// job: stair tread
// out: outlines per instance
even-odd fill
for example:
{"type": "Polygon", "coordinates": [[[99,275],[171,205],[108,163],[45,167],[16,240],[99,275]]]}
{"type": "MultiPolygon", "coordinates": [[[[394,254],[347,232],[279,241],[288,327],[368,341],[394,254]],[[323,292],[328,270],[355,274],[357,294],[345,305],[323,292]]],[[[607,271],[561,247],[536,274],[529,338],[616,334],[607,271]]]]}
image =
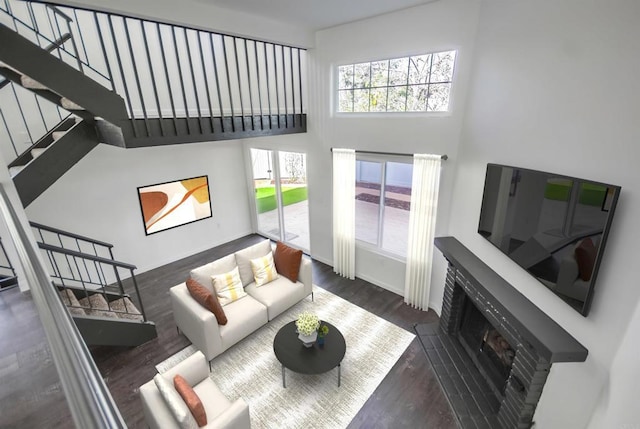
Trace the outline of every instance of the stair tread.
{"type": "Polygon", "coordinates": [[[84,308],[80,308],[80,304],[77,298],[73,292],[67,289],[64,289],[58,292],[61,297],[63,302],[67,307],[69,311],[72,315],[86,315],[84,308]]]}
{"type": "Polygon", "coordinates": [[[83,107],[77,104],[65,97],[62,97],[60,101],[62,107],[67,110],[85,110],[83,107]]]}
{"type": "Polygon", "coordinates": [[[47,148],[35,148],[31,150],[31,153],[33,159],[34,159],[40,156],[46,149],[47,148]]]}
{"type": "Polygon", "coordinates": [[[21,82],[22,86],[29,89],[48,90],[48,87],[47,87],[41,83],[30,77],[22,74],[21,78],[21,82]]]}
{"type": "Polygon", "coordinates": [[[118,317],[116,313],[109,310],[109,305],[104,297],[101,294],[97,293],[87,297],[83,298],[79,301],[81,306],[85,307],[85,311],[87,315],[92,316],[114,318],[118,317]]]}
{"type": "Polygon", "coordinates": [[[144,320],[140,312],[130,299],[127,297],[126,297],[113,301],[110,304],[113,310],[126,312],[128,313],[117,313],[119,318],[135,320],[144,320]]]}
{"type": "Polygon", "coordinates": [[[23,165],[21,166],[17,166],[9,167],[9,173],[12,178],[16,176],[25,166],[23,165]]]}

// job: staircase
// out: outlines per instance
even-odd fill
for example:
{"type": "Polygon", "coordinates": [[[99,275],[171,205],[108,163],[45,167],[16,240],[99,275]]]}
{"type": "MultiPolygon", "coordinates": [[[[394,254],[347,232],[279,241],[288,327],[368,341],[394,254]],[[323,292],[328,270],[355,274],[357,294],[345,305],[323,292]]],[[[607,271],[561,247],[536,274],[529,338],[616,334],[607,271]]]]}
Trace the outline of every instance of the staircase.
{"type": "Polygon", "coordinates": [[[87,345],[128,346],[137,346],[157,337],[155,324],[147,320],[134,272],[135,266],[114,260],[111,244],[36,223],[30,222],[34,234],[49,266],[53,286],[57,289],[61,300],[68,310],[87,345]]]}
{"type": "Polygon", "coordinates": [[[15,270],[9,259],[6,251],[1,239],[0,240],[0,291],[2,290],[11,288],[17,286],[17,278],[15,270]]]}
{"type": "Polygon", "coordinates": [[[54,6],[46,3],[5,0],[0,5],[0,76],[0,106],[13,95],[16,105],[0,108],[0,145],[4,129],[17,157],[9,165],[23,205],[27,206],[99,143],[128,148],[245,138],[306,132],[306,117],[303,99],[303,73],[306,55],[303,49],[108,13],[54,6]],[[57,108],[61,120],[52,126],[46,119],[42,106],[48,103],[57,108]],[[19,147],[23,132],[11,130],[22,122],[31,141],[27,148],[19,147]],[[37,109],[24,105],[25,91],[35,97],[37,109]],[[46,129],[43,134],[31,129],[41,116],[46,129]]]}

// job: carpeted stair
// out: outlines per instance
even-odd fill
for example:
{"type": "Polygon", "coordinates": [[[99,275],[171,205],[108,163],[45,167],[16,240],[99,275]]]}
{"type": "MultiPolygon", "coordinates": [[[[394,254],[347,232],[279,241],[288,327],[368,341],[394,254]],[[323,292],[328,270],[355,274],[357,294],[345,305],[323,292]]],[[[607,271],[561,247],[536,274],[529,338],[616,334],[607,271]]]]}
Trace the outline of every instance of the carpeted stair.
{"type": "Polygon", "coordinates": [[[70,314],[78,316],[90,316],[110,318],[116,318],[142,321],[143,317],[140,312],[129,298],[125,297],[108,302],[102,294],[96,293],[87,297],[78,300],[75,294],[69,288],[59,291],[62,301],[68,307],[70,314]]]}

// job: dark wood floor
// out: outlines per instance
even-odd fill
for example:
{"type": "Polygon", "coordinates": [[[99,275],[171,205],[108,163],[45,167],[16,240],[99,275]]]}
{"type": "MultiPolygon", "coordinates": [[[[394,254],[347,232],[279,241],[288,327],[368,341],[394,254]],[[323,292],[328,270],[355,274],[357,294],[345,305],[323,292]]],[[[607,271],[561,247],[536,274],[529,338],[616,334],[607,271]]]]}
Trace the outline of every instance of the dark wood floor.
{"type": "MultiPolygon", "coordinates": [[[[115,348],[99,347],[91,349],[93,356],[110,389],[113,396],[130,428],[143,428],[145,425],[137,388],[155,376],[155,365],[190,344],[186,337],[177,333],[168,296],[169,288],[184,281],[192,269],[264,239],[254,234],[225,244],[139,275],[138,280],[148,318],[157,324],[158,338],[136,348],[115,348]]],[[[415,339],[350,424],[348,428],[421,428],[440,429],[457,428],[456,420],[432,369],[417,339],[415,339]]],[[[432,311],[424,312],[415,310],[404,304],[399,296],[362,280],[350,281],[334,274],[330,266],[313,261],[313,279],[315,284],[399,326],[411,331],[414,324],[436,321],[438,316],[432,311]]],[[[60,416],[47,420],[47,427],[71,427],[70,423],[60,416]]],[[[5,377],[0,371],[0,398],[4,397],[7,389],[12,389],[5,382],[5,377]]],[[[31,412],[33,422],[37,421],[37,412],[31,412]]],[[[0,428],[9,427],[5,425],[0,416],[0,428]]],[[[4,348],[5,344],[0,336],[0,345],[4,348]]],[[[25,427],[46,427],[41,426],[20,426],[25,427]]]]}

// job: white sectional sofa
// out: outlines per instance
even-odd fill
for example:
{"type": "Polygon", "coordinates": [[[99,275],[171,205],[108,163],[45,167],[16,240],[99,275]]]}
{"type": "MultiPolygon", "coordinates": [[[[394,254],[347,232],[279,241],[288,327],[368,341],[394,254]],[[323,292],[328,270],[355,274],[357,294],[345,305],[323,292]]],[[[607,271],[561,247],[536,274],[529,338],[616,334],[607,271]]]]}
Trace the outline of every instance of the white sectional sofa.
{"type": "Polygon", "coordinates": [[[273,281],[258,287],[254,283],[250,260],[264,256],[275,249],[268,239],[191,271],[191,277],[203,285],[211,281],[211,276],[226,273],[238,267],[244,290],[248,295],[223,307],[228,322],[224,325],[219,325],[213,313],[202,306],[190,295],[185,283],[172,287],[170,293],[176,325],[205,356],[210,361],[217,356],[304,298],[312,294],[312,271],[311,262],[303,256],[298,275],[298,281],[294,283],[283,275],[273,281]]]}
{"type": "MultiPolygon", "coordinates": [[[[207,418],[207,424],[201,428],[210,429],[247,429],[251,428],[249,407],[241,397],[231,403],[223,394],[209,377],[207,361],[202,353],[197,352],[159,376],[164,377],[169,383],[173,383],[173,377],[180,374],[194,390],[202,402],[207,418]]],[[[180,425],[156,386],[156,381],[152,380],[141,386],[140,391],[145,419],[151,429],[179,429],[180,425]]]]}

